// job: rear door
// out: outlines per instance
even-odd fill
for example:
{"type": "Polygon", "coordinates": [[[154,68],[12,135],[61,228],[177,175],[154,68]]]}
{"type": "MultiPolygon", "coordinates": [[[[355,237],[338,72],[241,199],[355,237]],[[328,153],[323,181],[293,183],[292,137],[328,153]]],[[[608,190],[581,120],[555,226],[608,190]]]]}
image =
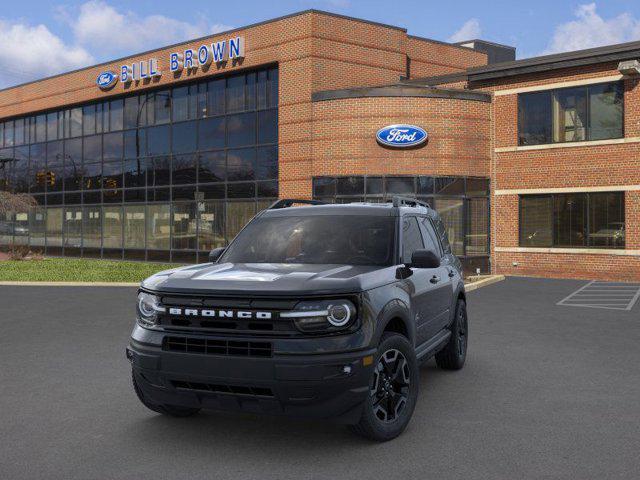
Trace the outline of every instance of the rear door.
{"type": "Polygon", "coordinates": [[[452,279],[455,275],[454,270],[450,264],[441,242],[438,237],[433,221],[427,217],[421,217],[419,222],[425,245],[425,248],[434,251],[441,259],[441,264],[439,268],[435,269],[435,278],[430,279],[433,284],[433,295],[434,323],[435,333],[448,326],[450,318],[454,291],[454,287],[452,279]]]}

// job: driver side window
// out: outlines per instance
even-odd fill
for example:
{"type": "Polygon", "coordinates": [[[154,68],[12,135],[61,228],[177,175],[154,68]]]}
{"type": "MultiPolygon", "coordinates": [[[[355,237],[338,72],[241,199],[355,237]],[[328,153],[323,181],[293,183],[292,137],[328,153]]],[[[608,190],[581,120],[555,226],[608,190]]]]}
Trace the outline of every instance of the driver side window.
{"type": "Polygon", "coordinates": [[[417,221],[416,217],[408,217],[403,219],[402,246],[402,260],[405,265],[411,263],[411,258],[414,251],[419,249],[423,249],[424,247],[423,241],[417,221]]]}

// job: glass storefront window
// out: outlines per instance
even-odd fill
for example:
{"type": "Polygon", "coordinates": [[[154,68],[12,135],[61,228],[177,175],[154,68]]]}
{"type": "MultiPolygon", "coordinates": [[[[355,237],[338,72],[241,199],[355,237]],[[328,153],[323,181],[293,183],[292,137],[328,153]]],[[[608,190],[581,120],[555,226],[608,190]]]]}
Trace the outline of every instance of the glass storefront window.
{"type": "Polygon", "coordinates": [[[520,197],[520,246],[580,248],[625,248],[625,229],[624,192],[604,192],[602,193],[586,193],[539,195],[524,195],[520,197]]]}
{"type": "Polygon", "coordinates": [[[15,245],[29,245],[29,212],[18,212],[14,214],[13,243],[15,245]]]}
{"type": "Polygon", "coordinates": [[[591,247],[615,248],[624,248],[625,244],[625,222],[624,199],[623,194],[617,193],[597,193],[589,195],[589,221],[588,242],[591,247]]]}
{"type": "Polygon", "coordinates": [[[122,217],[123,215],[121,206],[110,206],[108,207],[103,207],[103,247],[110,249],[118,249],[122,248],[122,234],[123,224],[122,217]]]}
{"type": "Polygon", "coordinates": [[[489,249],[488,238],[489,232],[489,202],[487,198],[470,198],[467,205],[468,210],[467,215],[466,242],[466,255],[489,255],[489,249]]]}
{"type": "Polygon", "coordinates": [[[256,150],[253,148],[244,148],[246,149],[229,150],[227,154],[227,177],[229,181],[239,181],[254,180],[255,178],[256,160],[256,150]]]}
{"type": "Polygon", "coordinates": [[[0,245],[2,246],[11,245],[13,240],[14,220],[13,215],[9,213],[0,213],[0,245]]]}
{"type": "Polygon", "coordinates": [[[46,221],[46,243],[47,247],[53,246],[56,247],[62,247],[63,218],[63,209],[59,207],[54,208],[47,208],[46,221]]]}
{"type": "Polygon", "coordinates": [[[82,207],[66,207],[64,213],[64,246],[71,248],[78,248],[82,247],[82,207]]]}
{"type": "Polygon", "coordinates": [[[38,247],[45,247],[46,223],[46,208],[42,207],[34,207],[29,213],[29,244],[38,247]]]}
{"type": "Polygon", "coordinates": [[[172,245],[173,249],[184,250],[196,250],[196,235],[197,231],[196,212],[196,204],[192,202],[188,203],[177,203],[173,204],[172,239],[172,245]]]}
{"type": "Polygon", "coordinates": [[[192,122],[184,122],[173,124],[172,131],[172,151],[174,154],[179,153],[186,153],[196,151],[197,126],[196,122],[190,121],[192,122]]]}
{"type": "MultiPolygon", "coordinates": [[[[235,234],[259,209],[270,205],[278,197],[278,72],[276,66],[267,69],[232,74],[216,79],[179,85],[145,93],[125,92],[122,97],[0,122],[0,157],[13,160],[0,171],[0,187],[35,195],[42,207],[24,217],[23,241],[46,249],[47,254],[102,256],[106,258],[126,258],[195,261],[195,250],[206,251],[227,242],[227,236],[235,234]],[[198,230],[198,225],[215,230],[198,230]]],[[[11,236],[13,240],[16,220],[11,220],[11,236]]]]}
{"type": "Polygon", "coordinates": [[[254,202],[238,201],[231,201],[227,203],[226,216],[226,226],[225,233],[227,241],[230,242],[244,226],[256,213],[256,206],[254,202]]]}
{"type": "Polygon", "coordinates": [[[155,204],[147,206],[147,246],[149,249],[164,250],[170,250],[170,204],[155,204]]]}
{"type": "Polygon", "coordinates": [[[122,98],[117,100],[113,100],[109,102],[109,132],[118,131],[123,129],[124,121],[123,113],[124,108],[124,104],[122,98]]]}
{"type": "Polygon", "coordinates": [[[204,150],[224,148],[226,144],[226,122],[224,117],[215,117],[200,120],[198,123],[199,127],[198,138],[198,147],[200,150],[204,150]]]}
{"type": "Polygon", "coordinates": [[[154,101],[153,100],[154,108],[154,122],[152,123],[159,124],[167,123],[170,121],[171,107],[171,96],[170,91],[166,90],[165,91],[161,91],[150,94],[153,95],[154,101]]]}
{"type": "Polygon", "coordinates": [[[224,233],[224,227],[225,223],[224,219],[225,205],[223,201],[206,201],[197,203],[198,227],[198,250],[208,252],[215,248],[223,246],[226,244],[224,233]]]}
{"type": "Polygon", "coordinates": [[[145,249],[145,205],[128,205],[124,207],[124,249],[145,249]]]}
{"type": "Polygon", "coordinates": [[[436,198],[434,207],[441,217],[446,228],[452,251],[455,255],[464,255],[464,201],[461,199],[454,199],[436,198]]]}
{"type": "Polygon", "coordinates": [[[82,230],[83,238],[82,245],[86,248],[100,248],[102,239],[102,210],[100,206],[92,206],[83,208],[83,221],[82,230]]]}
{"type": "Polygon", "coordinates": [[[227,117],[227,146],[232,148],[256,144],[256,115],[253,113],[243,113],[241,114],[231,115],[227,117]]]}

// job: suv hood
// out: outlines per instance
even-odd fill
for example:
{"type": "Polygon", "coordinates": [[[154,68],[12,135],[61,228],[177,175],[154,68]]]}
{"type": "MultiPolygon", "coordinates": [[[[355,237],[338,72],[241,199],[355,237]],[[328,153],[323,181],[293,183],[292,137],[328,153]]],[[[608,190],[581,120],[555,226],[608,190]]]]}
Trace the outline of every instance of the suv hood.
{"type": "Polygon", "coordinates": [[[300,264],[236,264],[232,263],[214,264],[213,263],[178,268],[157,273],[142,282],[142,288],[163,292],[211,294],[266,295],[319,295],[339,293],[357,293],[395,281],[395,267],[332,265],[300,264]]]}

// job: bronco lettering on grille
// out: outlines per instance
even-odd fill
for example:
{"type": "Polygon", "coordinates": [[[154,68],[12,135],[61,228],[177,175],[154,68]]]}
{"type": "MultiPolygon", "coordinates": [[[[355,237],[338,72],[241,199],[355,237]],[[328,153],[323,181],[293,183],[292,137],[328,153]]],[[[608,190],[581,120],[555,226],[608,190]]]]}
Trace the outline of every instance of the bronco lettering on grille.
{"type": "Polygon", "coordinates": [[[272,318],[272,312],[256,311],[217,310],[213,309],[195,309],[170,307],[169,310],[169,315],[190,316],[199,316],[211,318],[254,319],[268,320],[272,318]]]}

